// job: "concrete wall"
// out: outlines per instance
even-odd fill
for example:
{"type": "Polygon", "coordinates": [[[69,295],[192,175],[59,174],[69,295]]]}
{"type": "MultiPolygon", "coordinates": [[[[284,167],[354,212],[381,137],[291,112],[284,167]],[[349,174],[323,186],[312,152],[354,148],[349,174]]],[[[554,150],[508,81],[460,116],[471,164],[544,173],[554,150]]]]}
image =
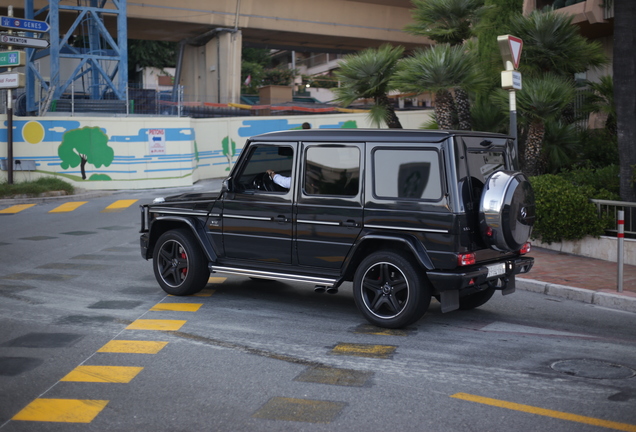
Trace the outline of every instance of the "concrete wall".
{"type": "MultiPolygon", "coordinates": [[[[617,262],[618,246],[616,237],[601,236],[600,238],[589,237],[576,241],[565,241],[549,244],[541,242],[537,240],[532,241],[533,246],[544,248],[561,252],[604,260],[613,262],[617,262]]],[[[630,239],[624,239],[624,252],[623,256],[625,264],[636,265],[636,240],[630,239]]]]}
{"type": "MultiPolygon", "coordinates": [[[[261,133],[300,128],[303,122],[309,122],[313,128],[363,128],[372,126],[366,113],[297,116],[245,117],[199,119],[168,117],[14,117],[13,159],[35,161],[36,171],[14,171],[14,182],[34,180],[43,175],[57,175],[79,187],[89,190],[141,189],[190,185],[201,179],[225,177],[235,162],[247,138],[261,133]],[[82,179],[79,152],[88,157],[85,167],[86,180],[82,179]]],[[[397,112],[404,128],[416,129],[429,119],[432,110],[397,112]]],[[[8,146],[6,116],[0,116],[0,159],[6,159],[8,146]]],[[[7,181],[7,171],[0,171],[0,181],[7,181]]]]}
{"type": "Polygon", "coordinates": [[[241,31],[235,32],[219,32],[208,42],[202,46],[193,46],[187,45],[184,52],[183,67],[179,84],[184,86],[185,100],[190,101],[220,103],[240,103],[241,46],[242,42],[241,31]]]}

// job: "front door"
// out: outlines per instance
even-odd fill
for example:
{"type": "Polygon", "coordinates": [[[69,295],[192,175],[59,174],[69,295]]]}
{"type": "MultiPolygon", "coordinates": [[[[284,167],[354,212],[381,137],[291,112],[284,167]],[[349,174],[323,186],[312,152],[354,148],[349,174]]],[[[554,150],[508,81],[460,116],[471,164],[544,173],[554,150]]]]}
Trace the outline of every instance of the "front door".
{"type": "Polygon", "coordinates": [[[260,261],[264,263],[281,264],[292,264],[292,215],[294,176],[294,164],[295,144],[277,145],[256,143],[249,146],[249,153],[242,166],[238,167],[237,175],[230,180],[232,184],[231,193],[225,193],[222,215],[224,252],[226,258],[260,261]],[[281,179],[291,177],[291,188],[285,188],[274,182],[267,171],[271,170],[279,174],[273,178],[282,184],[281,179]]]}

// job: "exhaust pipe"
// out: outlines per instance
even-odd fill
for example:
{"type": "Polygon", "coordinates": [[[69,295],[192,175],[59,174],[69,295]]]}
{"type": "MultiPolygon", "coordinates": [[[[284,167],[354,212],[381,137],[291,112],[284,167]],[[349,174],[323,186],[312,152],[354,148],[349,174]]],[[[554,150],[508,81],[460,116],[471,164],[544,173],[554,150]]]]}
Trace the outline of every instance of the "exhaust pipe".
{"type": "Polygon", "coordinates": [[[327,289],[327,293],[330,294],[337,294],[338,292],[338,288],[332,287],[331,287],[327,289]]]}
{"type": "Polygon", "coordinates": [[[324,293],[326,289],[326,287],[317,285],[316,287],[315,285],[314,291],[317,293],[324,293]]]}

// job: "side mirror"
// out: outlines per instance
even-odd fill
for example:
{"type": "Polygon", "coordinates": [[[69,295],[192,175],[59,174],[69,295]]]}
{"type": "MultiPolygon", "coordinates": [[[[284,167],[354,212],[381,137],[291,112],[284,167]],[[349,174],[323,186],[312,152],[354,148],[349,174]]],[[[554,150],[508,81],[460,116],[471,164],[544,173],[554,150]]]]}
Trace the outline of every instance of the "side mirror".
{"type": "Polygon", "coordinates": [[[231,177],[227,177],[227,178],[223,180],[221,189],[221,193],[231,192],[231,177]]]}

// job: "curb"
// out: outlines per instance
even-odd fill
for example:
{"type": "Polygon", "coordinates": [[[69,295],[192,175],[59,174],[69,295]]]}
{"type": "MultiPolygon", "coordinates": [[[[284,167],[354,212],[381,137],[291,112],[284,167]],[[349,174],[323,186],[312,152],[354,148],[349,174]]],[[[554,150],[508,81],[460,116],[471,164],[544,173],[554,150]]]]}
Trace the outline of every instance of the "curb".
{"type": "Polygon", "coordinates": [[[532,279],[517,278],[516,283],[516,287],[522,290],[529,291],[566,299],[595,305],[603,307],[636,313],[636,297],[632,297],[625,295],[593,291],[588,289],[577,288],[563,285],[549,283],[532,279]]]}

